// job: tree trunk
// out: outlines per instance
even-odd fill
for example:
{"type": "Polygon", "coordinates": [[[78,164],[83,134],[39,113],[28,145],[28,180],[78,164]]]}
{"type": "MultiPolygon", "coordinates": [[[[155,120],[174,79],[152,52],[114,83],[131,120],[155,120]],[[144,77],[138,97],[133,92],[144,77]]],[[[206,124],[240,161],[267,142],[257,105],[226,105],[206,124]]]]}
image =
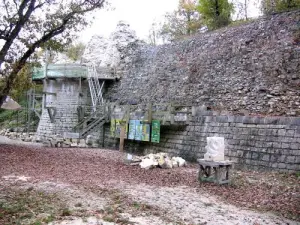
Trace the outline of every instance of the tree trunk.
{"type": "Polygon", "coordinates": [[[245,15],[245,19],[248,20],[247,7],[248,4],[247,3],[248,0],[244,0],[244,9],[245,15]]]}
{"type": "Polygon", "coordinates": [[[217,0],[215,2],[215,12],[217,17],[221,16],[220,15],[219,6],[219,1],[217,0]]]}
{"type": "Polygon", "coordinates": [[[287,0],[287,7],[288,9],[293,8],[292,0],[287,0]]]}
{"type": "Polygon", "coordinates": [[[191,19],[191,12],[188,11],[187,14],[187,22],[188,20],[187,27],[187,34],[190,35],[191,33],[191,23],[190,25],[191,19]]]}
{"type": "Polygon", "coordinates": [[[18,72],[15,73],[16,70],[20,71],[20,70],[17,69],[13,70],[7,78],[4,79],[6,79],[5,84],[3,88],[0,93],[0,108],[4,102],[5,101],[7,96],[8,96],[13,84],[18,72]]]}

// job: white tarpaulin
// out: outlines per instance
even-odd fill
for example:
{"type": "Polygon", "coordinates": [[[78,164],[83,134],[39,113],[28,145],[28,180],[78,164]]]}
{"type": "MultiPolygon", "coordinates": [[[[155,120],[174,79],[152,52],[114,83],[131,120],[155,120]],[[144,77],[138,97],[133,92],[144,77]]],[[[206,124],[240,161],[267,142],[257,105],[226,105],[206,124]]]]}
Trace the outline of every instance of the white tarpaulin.
{"type": "Polygon", "coordinates": [[[18,103],[8,96],[7,97],[5,101],[2,105],[1,107],[2,109],[15,110],[21,109],[21,107],[18,103]]]}

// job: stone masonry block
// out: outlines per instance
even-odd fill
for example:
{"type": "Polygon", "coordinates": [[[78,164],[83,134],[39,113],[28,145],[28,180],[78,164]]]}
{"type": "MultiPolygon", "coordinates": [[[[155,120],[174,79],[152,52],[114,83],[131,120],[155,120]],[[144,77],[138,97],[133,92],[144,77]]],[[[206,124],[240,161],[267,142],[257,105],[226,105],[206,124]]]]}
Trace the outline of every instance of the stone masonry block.
{"type": "Polygon", "coordinates": [[[295,133],[295,130],[286,130],[286,135],[285,136],[293,137],[295,133]]]}
{"type": "Polygon", "coordinates": [[[262,158],[262,161],[270,161],[270,155],[268,154],[264,154],[262,158]]]}
{"type": "Polygon", "coordinates": [[[289,148],[290,148],[290,144],[288,143],[282,143],[282,148],[286,149],[289,148]]]}
{"type": "Polygon", "coordinates": [[[251,158],[255,160],[259,159],[259,154],[257,152],[253,152],[251,158]]]}
{"type": "Polygon", "coordinates": [[[281,148],[281,143],[279,142],[273,142],[272,145],[274,148],[281,148]]]}
{"type": "Polygon", "coordinates": [[[287,165],[284,163],[278,163],[278,168],[281,169],[285,169],[287,165]]]}
{"type": "Polygon", "coordinates": [[[300,166],[296,164],[288,164],[287,167],[288,170],[296,171],[300,171],[300,166]]]}
{"type": "Polygon", "coordinates": [[[285,136],[286,132],[286,130],[284,129],[279,129],[278,132],[278,136],[285,136]]]}
{"type": "Polygon", "coordinates": [[[296,158],[296,156],[287,156],[286,158],[286,162],[288,163],[292,163],[291,164],[295,162],[296,158]]]}
{"type": "Polygon", "coordinates": [[[300,156],[300,150],[293,150],[292,153],[292,155],[299,156],[300,156]]]}
{"type": "Polygon", "coordinates": [[[279,155],[278,162],[283,162],[281,163],[286,162],[286,156],[285,155],[281,155],[280,157],[279,155]]]}
{"type": "Polygon", "coordinates": [[[266,117],[265,119],[265,123],[268,124],[279,124],[280,122],[279,118],[277,117],[266,117]]]}

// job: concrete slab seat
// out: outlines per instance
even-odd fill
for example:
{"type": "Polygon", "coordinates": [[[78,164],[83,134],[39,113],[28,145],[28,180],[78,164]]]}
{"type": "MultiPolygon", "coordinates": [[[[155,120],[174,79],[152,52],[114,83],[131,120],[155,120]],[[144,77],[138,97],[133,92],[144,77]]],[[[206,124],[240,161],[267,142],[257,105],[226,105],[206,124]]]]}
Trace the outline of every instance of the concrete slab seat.
{"type": "Polygon", "coordinates": [[[233,161],[210,161],[203,159],[198,159],[197,161],[200,167],[198,174],[198,180],[201,182],[212,182],[218,184],[226,184],[230,182],[230,171],[233,165],[233,161]]]}

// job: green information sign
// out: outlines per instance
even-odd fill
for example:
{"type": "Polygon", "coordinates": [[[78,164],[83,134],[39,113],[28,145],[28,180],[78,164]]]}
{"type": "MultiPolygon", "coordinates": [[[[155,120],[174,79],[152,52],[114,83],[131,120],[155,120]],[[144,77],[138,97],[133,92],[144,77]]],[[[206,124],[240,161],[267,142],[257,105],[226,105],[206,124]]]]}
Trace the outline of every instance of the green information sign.
{"type": "Polygon", "coordinates": [[[133,140],[135,139],[136,127],[136,120],[130,120],[129,122],[129,126],[128,139],[133,140]]]}
{"type": "Polygon", "coordinates": [[[115,137],[115,131],[116,127],[114,126],[116,126],[115,121],[114,119],[111,120],[110,129],[110,135],[113,137],[115,137]]]}
{"type": "Polygon", "coordinates": [[[151,138],[151,142],[158,143],[160,142],[160,121],[158,120],[152,120],[152,127],[151,138]]]}
{"type": "Polygon", "coordinates": [[[124,136],[125,140],[127,138],[128,130],[128,125],[127,125],[125,120],[117,119],[115,119],[115,137],[120,138],[120,133],[122,125],[123,126],[125,126],[125,138],[124,136]]]}
{"type": "Polygon", "coordinates": [[[135,125],[136,123],[135,128],[135,135],[134,139],[140,141],[142,141],[143,131],[143,124],[142,126],[141,121],[137,120],[134,122],[136,122],[135,125]]]}
{"type": "Polygon", "coordinates": [[[150,124],[143,124],[142,129],[142,141],[150,141],[150,124]]]}

